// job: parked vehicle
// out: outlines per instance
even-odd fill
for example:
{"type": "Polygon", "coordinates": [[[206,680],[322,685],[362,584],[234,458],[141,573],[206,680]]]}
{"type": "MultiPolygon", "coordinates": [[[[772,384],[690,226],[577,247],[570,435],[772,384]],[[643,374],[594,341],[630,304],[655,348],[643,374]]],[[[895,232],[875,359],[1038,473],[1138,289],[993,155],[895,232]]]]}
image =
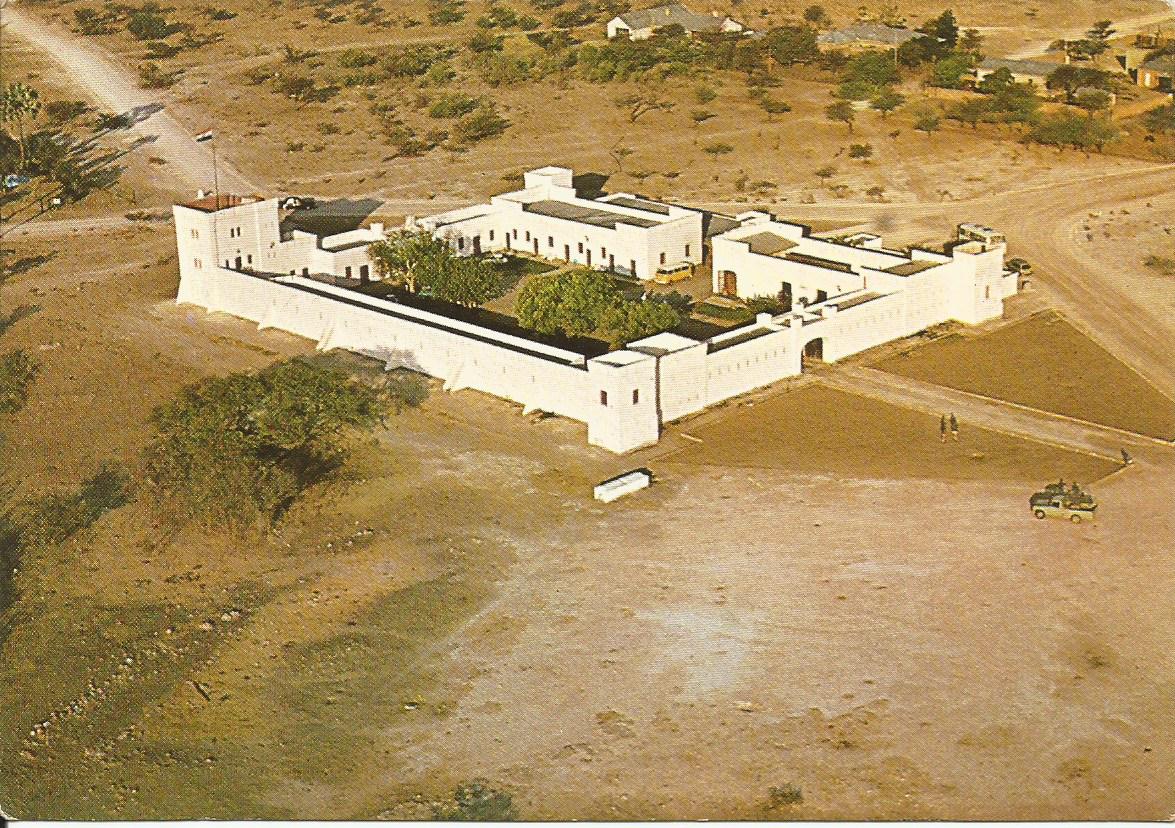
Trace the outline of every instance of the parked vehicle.
{"type": "Polygon", "coordinates": [[[280,201],[279,205],[281,209],[290,210],[302,210],[311,209],[316,206],[316,200],[311,197],[287,196],[280,201]]]}
{"type": "Polygon", "coordinates": [[[1025,277],[1030,276],[1033,270],[1031,264],[1026,260],[1022,258],[1012,258],[1007,261],[1006,265],[1008,269],[1019,274],[1020,276],[1025,277]]]}
{"type": "Polygon", "coordinates": [[[685,262],[662,267],[659,267],[653,279],[654,283],[665,285],[690,278],[694,272],[694,267],[691,263],[685,262]]]}
{"type": "Polygon", "coordinates": [[[1083,490],[1076,482],[1067,487],[1062,479],[1060,482],[1047,484],[1044,489],[1032,495],[1029,503],[1033,516],[1038,519],[1049,517],[1060,517],[1075,523],[1095,520],[1097,503],[1092,494],[1083,490]]]}

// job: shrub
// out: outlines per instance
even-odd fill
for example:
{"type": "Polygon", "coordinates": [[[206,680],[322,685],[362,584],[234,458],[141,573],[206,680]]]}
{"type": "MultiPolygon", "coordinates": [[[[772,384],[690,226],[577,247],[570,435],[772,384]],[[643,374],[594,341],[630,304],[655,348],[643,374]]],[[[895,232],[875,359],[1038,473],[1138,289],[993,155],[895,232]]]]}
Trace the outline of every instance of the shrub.
{"type": "Polygon", "coordinates": [[[0,415],[14,414],[22,409],[27,402],[30,389],[40,370],[40,364],[23,350],[15,350],[0,356],[0,415]]]}
{"type": "Polygon", "coordinates": [[[433,807],[433,819],[444,821],[483,821],[501,822],[517,820],[517,811],[513,804],[511,795],[507,792],[495,789],[484,779],[476,779],[460,785],[454,790],[452,804],[433,807]]]}
{"type": "Polygon", "coordinates": [[[772,808],[789,805],[798,804],[803,802],[803,797],[802,790],[797,786],[791,783],[787,783],[780,786],[772,786],[769,790],[769,804],[772,808]]]}
{"type": "Polygon", "coordinates": [[[452,132],[453,140],[460,145],[470,145],[500,135],[510,126],[510,122],[498,114],[495,106],[491,103],[481,105],[479,109],[458,121],[454,126],[452,132]]]}
{"type": "Polygon", "coordinates": [[[849,157],[855,159],[868,159],[872,157],[874,151],[872,145],[867,144],[852,144],[849,149],[849,157]]]}
{"type": "Polygon", "coordinates": [[[127,23],[127,29],[137,40],[163,40],[184,28],[182,25],[168,23],[164,15],[157,11],[145,8],[132,14],[127,23]]]}
{"type": "Polygon", "coordinates": [[[352,48],[348,48],[339,53],[337,57],[338,64],[345,68],[361,68],[373,65],[377,62],[377,57],[374,55],[361,49],[352,48]]]}
{"type": "Polygon", "coordinates": [[[146,89],[164,89],[169,88],[177,82],[182,73],[178,70],[172,71],[165,71],[157,64],[153,62],[148,62],[140,65],[138,73],[140,86],[146,89]]]}
{"type": "Polygon", "coordinates": [[[456,118],[468,114],[477,108],[479,103],[478,99],[461,93],[452,93],[441,97],[429,108],[428,115],[433,118],[456,118]]]}
{"type": "Polygon", "coordinates": [[[145,451],[145,468],[157,506],[179,524],[190,522],[241,529],[276,522],[305,488],[325,478],[345,458],[345,435],[349,429],[372,427],[388,406],[387,396],[341,372],[307,360],[299,359],[278,363],[258,373],[239,373],[200,381],[183,389],[174,401],[155,410],[151,420],[156,431],[145,451]]]}

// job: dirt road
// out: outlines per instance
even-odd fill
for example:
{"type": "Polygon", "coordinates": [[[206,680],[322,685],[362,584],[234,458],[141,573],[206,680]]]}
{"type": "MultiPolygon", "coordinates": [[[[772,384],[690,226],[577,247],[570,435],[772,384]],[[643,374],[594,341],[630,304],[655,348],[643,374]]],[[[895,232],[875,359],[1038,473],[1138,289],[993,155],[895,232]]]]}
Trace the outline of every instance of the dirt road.
{"type": "MultiPolygon", "coordinates": [[[[1151,30],[1157,25],[1170,21],[1175,14],[1175,9],[1166,9],[1122,21],[1116,21],[1114,27],[1119,35],[1126,35],[1151,30]]],[[[1039,56],[1046,53],[1050,44],[1058,39],[1073,40],[1084,37],[1088,27],[1082,28],[1078,27],[1059,33],[1050,40],[1035,41],[1006,56],[1008,59],[1023,60],[1039,56]]]]}
{"type": "MultiPolygon", "coordinates": [[[[100,49],[54,26],[24,13],[10,1],[5,7],[5,23],[10,34],[30,43],[55,62],[77,83],[79,90],[104,109],[120,114],[129,113],[137,120],[130,130],[135,136],[150,139],[151,154],[168,162],[165,168],[156,174],[163,178],[169,178],[187,190],[212,189],[214,182],[213,160],[209,145],[195,142],[192,135],[210,125],[199,124],[192,128],[184,126],[167,109],[161,93],[140,89],[131,73],[100,49]]],[[[222,158],[217,161],[217,176],[222,188],[250,191],[258,188],[254,183],[222,158]]]]}
{"type": "Polygon", "coordinates": [[[822,374],[821,381],[838,389],[879,399],[904,407],[936,414],[945,411],[955,412],[968,424],[1005,432],[1117,460],[1123,447],[1127,447],[1136,455],[1157,451],[1171,453],[1170,444],[1153,438],[1037,410],[864,367],[843,365],[822,374]]]}

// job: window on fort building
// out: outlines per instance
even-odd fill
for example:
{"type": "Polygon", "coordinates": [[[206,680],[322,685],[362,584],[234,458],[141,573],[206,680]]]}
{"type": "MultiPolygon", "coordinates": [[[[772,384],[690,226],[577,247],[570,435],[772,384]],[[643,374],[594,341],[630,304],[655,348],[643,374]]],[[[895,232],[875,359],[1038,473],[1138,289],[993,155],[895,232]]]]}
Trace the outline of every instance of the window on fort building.
{"type": "Polygon", "coordinates": [[[526,242],[531,240],[531,236],[530,231],[526,231],[525,234],[525,238],[526,242]]]}
{"type": "Polygon", "coordinates": [[[632,393],[632,403],[635,405],[639,403],[639,389],[634,389],[632,393]]]}
{"type": "Polygon", "coordinates": [[[548,236],[548,247],[554,247],[554,241],[552,236],[548,236]]]}
{"type": "Polygon", "coordinates": [[[635,275],[637,270],[636,261],[634,260],[630,260],[630,274],[635,275]]]}
{"type": "Polygon", "coordinates": [[[512,231],[512,235],[514,239],[518,239],[518,231],[515,227],[512,231]]]}
{"type": "Polygon", "coordinates": [[[495,237],[495,231],[491,229],[491,230],[488,231],[488,237],[491,242],[494,241],[495,237]]]}
{"type": "Polygon", "coordinates": [[[308,267],[303,267],[302,271],[302,275],[305,276],[309,276],[310,272],[308,267]]]}
{"type": "Polygon", "coordinates": [[[990,299],[990,286],[985,286],[985,293],[984,298],[986,299],[990,299]]]}
{"type": "Polygon", "coordinates": [[[194,259],[194,267],[198,269],[202,269],[202,262],[199,258],[195,258],[197,259],[194,259]]]}
{"type": "Polygon", "coordinates": [[[252,264],[253,260],[253,258],[251,254],[247,254],[246,259],[246,263],[250,265],[252,264]]]}
{"type": "Polygon", "coordinates": [[[581,242],[579,243],[578,244],[578,253],[582,254],[584,251],[584,246],[582,242],[581,242]]]}
{"type": "Polygon", "coordinates": [[[608,396],[606,390],[600,390],[600,401],[601,405],[606,406],[608,405],[608,396]]]}
{"type": "Polygon", "coordinates": [[[198,229],[192,228],[191,231],[191,236],[194,240],[199,238],[199,233],[198,229]]]}
{"type": "Polygon", "coordinates": [[[602,246],[601,249],[601,258],[606,258],[607,256],[607,251],[606,247],[602,246]]]}
{"type": "Polygon", "coordinates": [[[457,242],[458,250],[463,250],[465,245],[465,239],[462,237],[458,237],[457,242]]]}
{"type": "Polygon", "coordinates": [[[350,266],[346,266],[345,269],[345,277],[347,278],[351,278],[352,276],[352,267],[350,266]]]}
{"type": "Polygon", "coordinates": [[[666,254],[665,252],[661,252],[659,258],[659,263],[663,266],[666,262],[666,254]]]}
{"type": "Polygon", "coordinates": [[[684,253],[685,257],[689,258],[691,251],[691,246],[690,244],[686,244],[684,249],[684,253]]]}

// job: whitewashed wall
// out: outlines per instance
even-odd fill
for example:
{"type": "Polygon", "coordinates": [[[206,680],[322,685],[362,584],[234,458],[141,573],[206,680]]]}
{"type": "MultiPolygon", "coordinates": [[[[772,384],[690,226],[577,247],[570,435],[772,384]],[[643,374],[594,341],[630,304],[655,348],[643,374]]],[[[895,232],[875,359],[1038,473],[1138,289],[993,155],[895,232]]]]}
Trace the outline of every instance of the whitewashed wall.
{"type": "Polygon", "coordinates": [[[383,360],[390,367],[403,367],[443,379],[448,390],[471,388],[521,403],[527,409],[543,410],[587,423],[589,442],[619,453],[656,441],[659,431],[656,409],[655,361],[644,355],[633,355],[638,360],[630,365],[610,365],[606,358],[589,362],[582,355],[512,336],[299,277],[271,280],[217,267],[182,277],[177,302],[199,305],[211,311],[224,312],[316,341],[321,349],[342,348],[383,360]],[[600,405],[600,390],[608,391],[609,405],[600,405]],[[632,403],[632,391],[638,391],[638,403],[632,403]]]}

